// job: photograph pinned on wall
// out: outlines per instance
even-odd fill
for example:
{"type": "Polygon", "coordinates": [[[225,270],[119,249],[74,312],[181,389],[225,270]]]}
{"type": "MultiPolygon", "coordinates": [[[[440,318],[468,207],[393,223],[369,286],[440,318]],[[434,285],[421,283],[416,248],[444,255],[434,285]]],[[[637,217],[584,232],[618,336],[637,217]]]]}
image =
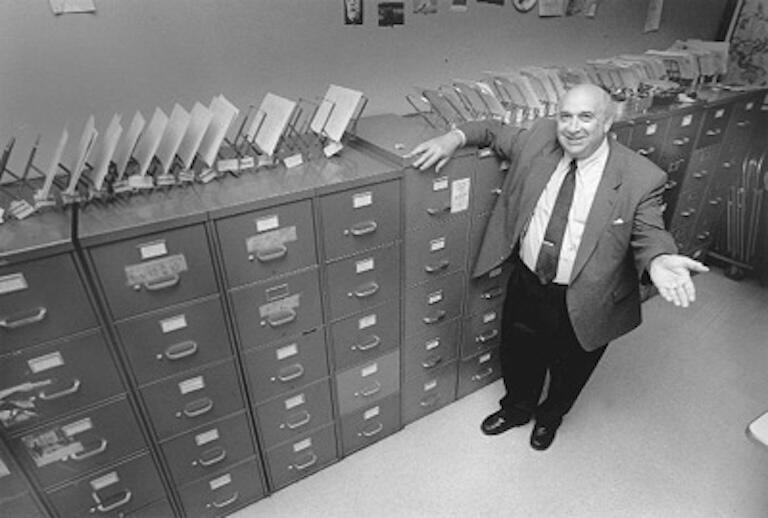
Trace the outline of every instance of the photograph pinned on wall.
{"type": "Polygon", "coordinates": [[[468,8],[467,4],[469,0],[451,0],[450,10],[454,12],[466,12],[468,8]]]}
{"type": "Polygon", "coordinates": [[[344,12],[344,21],[345,25],[363,25],[363,0],[343,0],[344,12]]]}
{"type": "Polygon", "coordinates": [[[565,13],[565,0],[539,0],[538,4],[540,17],[552,17],[563,16],[565,13]]]}
{"type": "Polygon", "coordinates": [[[433,14],[437,13],[438,8],[438,4],[437,0],[413,0],[413,14],[433,14]]]}
{"type": "Polygon", "coordinates": [[[404,25],[404,2],[382,2],[378,4],[378,25],[381,27],[393,27],[397,25],[404,25]]]}

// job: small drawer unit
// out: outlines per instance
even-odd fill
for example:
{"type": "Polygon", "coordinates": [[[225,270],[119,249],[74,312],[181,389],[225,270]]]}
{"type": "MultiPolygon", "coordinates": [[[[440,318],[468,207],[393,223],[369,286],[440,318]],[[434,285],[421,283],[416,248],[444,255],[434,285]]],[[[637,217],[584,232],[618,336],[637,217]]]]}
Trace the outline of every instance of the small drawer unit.
{"type": "Polygon", "coordinates": [[[304,268],[317,263],[314,226],[311,201],[305,200],[217,220],[215,224],[222,252],[228,285],[232,287],[258,281],[304,268]]]}
{"type": "Polygon", "coordinates": [[[389,181],[322,196],[320,202],[323,225],[323,235],[326,260],[333,260],[351,255],[396,241],[400,233],[400,181],[389,181]]]}
{"type": "Polygon", "coordinates": [[[456,156],[437,173],[433,168],[426,171],[406,171],[404,178],[406,198],[405,209],[405,224],[406,232],[427,225],[443,221],[450,217],[469,210],[471,191],[471,181],[474,174],[474,156],[468,155],[456,156]]]}
{"type": "Polygon", "coordinates": [[[398,393],[382,399],[357,411],[342,417],[341,422],[342,446],[343,454],[348,455],[390,435],[400,429],[400,398],[398,393]]]}
{"type": "Polygon", "coordinates": [[[406,290],[405,299],[405,313],[404,317],[405,337],[410,337],[429,333],[436,325],[456,317],[462,313],[463,294],[465,290],[464,271],[457,272],[406,290]]]}
{"type": "Polygon", "coordinates": [[[337,459],[336,438],[333,425],[329,424],[309,432],[288,442],[275,447],[266,452],[271,486],[278,489],[320,470],[337,459]]]}
{"type": "Polygon", "coordinates": [[[496,380],[500,377],[501,373],[499,353],[499,349],[491,348],[472,357],[460,360],[459,371],[459,376],[457,392],[457,398],[461,398],[487,385],[496,380]]]}
{"type": "Polygon", "coordinates": [[[405,239],[405,282],[406,286],[416,285],[463,268],[467,259],[467,240],[469,224],[469,218],[466,213],[446,220],[437,224],[425,226],[407,233],[405,239]]]}
{"type": "Polygon", "coordinates": [[[452,361],[439,367],[433,371],[419,375],[406,380],[402,396],[403,424],[408,424],[456,400],[457,379],[458,373],[456,361],[452,361]]]}
{"type": "Polygon", "coordinates": [[[430,372],[437,370],[456,359],[460,338],[460,319],[457,318],[435,326],[430,333],[409,338],[406,340],[403,355],[403,367],[405,380],[426,375],[430,372]]]}
{"type": "Polygon", "coordinates": [[[399,350],[395,350],[374,360],[337,373],[336,375],[338,406],[339,412],[342,416],[357,411],[375,401],[399,392],[399,375],[400,371],[399,350]]]}
{"type": "Polygon", "coordinates": [[[334,366],[337,371],[343,370],[357,364],[371,360],[387,352],[398,348],[400,341],[400,307],[399,300],[393,300],[385,304],[331,324],[330,330],[333,346],[334,366]]]}
{"type": "Polygon", "coordinates": [[[161,308],[195,298],[216,293],[217,289],[205,228],[201,225],[192,225],[127,240],[96,246],[89,251],[113,318],[117,320],[140,313],[161,308]]]}

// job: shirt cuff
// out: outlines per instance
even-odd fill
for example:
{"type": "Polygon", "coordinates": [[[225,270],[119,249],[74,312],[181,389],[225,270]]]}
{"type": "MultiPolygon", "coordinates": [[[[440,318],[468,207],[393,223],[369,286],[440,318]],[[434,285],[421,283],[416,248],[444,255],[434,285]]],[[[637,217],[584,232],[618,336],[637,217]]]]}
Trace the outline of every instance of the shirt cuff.
{"type": "Polygon", "coordinates": [[[460,141],[460,147],[464,147],[466,144],[467,140],[466,136],[463,131],[457,128],[455,128],[450,131],[455,134],[459,137],[460,141]]]}

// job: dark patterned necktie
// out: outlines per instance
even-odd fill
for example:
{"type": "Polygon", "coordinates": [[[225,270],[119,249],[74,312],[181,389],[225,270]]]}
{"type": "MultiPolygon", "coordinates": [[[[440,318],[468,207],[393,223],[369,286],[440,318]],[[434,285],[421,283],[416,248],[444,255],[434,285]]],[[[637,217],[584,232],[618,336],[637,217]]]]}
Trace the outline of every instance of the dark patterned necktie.
{"type": "Polygon", "coordinates": [[[537,260],[535,272],[542,284],[549,284],[556,277],[559,256],[575,188],[576,159],[573,159],[570,164],[558,193],[544,237],[537,260]]]}

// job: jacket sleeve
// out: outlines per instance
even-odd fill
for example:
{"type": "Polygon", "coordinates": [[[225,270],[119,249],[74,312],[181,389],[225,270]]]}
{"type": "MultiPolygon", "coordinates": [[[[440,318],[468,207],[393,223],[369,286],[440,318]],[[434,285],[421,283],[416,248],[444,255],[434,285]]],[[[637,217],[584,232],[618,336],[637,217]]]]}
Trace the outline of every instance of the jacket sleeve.
{"type": "Polygon", "coordinates": [[[499,156],[508,159],[512,158],[516,153],[516,149],[520,149],[523,138],[529,131],[519,127],[504,125],[497,121],[473,121],[458,126],[458,129],[462,131],[466,138],[466,145],[491,148],[499,156]]]}
{"type": "Polygon", "coordinates": [[[676,245],[672,236],[664,227],[663,216],[664,205],[662,196],[665,189],[666,174],[658,175],[659,180],[642,198],[636,209],[633,224],[631,242],[636,268],[641,275],[642,280],[647,281],[647,269],[652,259],[661,254],[674,254],[678,252],[676,245]]]}

